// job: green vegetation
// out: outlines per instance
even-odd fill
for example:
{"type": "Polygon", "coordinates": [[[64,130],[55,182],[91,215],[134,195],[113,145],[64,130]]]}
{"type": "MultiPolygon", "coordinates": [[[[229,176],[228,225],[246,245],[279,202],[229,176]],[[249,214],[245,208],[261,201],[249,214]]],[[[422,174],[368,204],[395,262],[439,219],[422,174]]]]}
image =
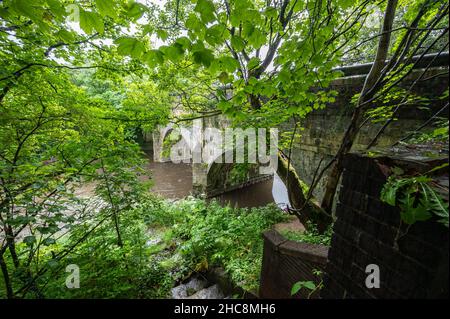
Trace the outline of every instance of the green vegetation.
{"type": "MultiPolygon", "coordinates": [[[[381,199],[388,204],[394,206],[398,205],[401,210],[401,219],[407,224],[413,224],[418,221],[424,221],[436,216],[438,217],[438,222],[444,224],[448,229],[449,225],[449,207],[440,194],[436,190],[433,184],[433,179],[425,174],[412,177],[400,177],[404,172],[399,168],[395,168],[393,174],[390,176],[381,193],[381,199]]],[[[448,163],[432,169],[429,173],[435,170],[442,169],[448,167],[448,163]]]]}
{"type": "Polygon", "coordinates": [[[332,225],[323,233],[319,233],[314,225],[310,225],[307,230],[300,232],[301,231],[283,230],[282,229],[281,233],[284,237],[290,240],[295,241],[306,243],[326,245],[326,246],[330,246],[331,242],[332,232],[332,225]]]}
{"type": "Polygon", "coordinates": [[[175,131],[172,131],[164,138],[162,148],[162,154],[163,158],[170,158],[170,156],[171,148],[176,144],[182,140],[182,135],[175,131]]]}
{"type": "MultiPolygon", "coordinates": [[[[23,297],[68,298],[166,298],[170,296],[170,289],[180,280],[188,277],[194,272],[204,272],[214,266],[221,266],[226,270],[234,284],[248,290],[256,290],[258,286],[262,256],[262,232],[278,222],[285,220],[286,216],[275,206],[246,210],[220,206],[215,202],[208,203],[193,198],[170,203],[161,199],[146,197],[135,207],[122,210],[120,216],[122,247],[118,246],[113,220],[107,219],[101,214],[87,221],[83,224],[74,226],[70,232],[57,240],[47,240],[39,248],[34,261],[27,270],[33,275],[46,268],[45,273],[38,277],[35,287],[22,291],[23,297]],[[68,274],[64,268],[69,264],[77,264],[80,268],[81,289],[67,289],[64,283],[68,274]],[[84,241],[69,251],[62,262],[54,257],[70,248],[91,229],[92,225],[99,225],[84,241]]],[[[24,242],[16,246],[20,260],[26,262],[32,243],[24,242]]],[[[20,272],[14,278],[13,287],[19,290],[23,283],[21,279],[24,274],[20,272]]],[[[6,291],[0,282],[0,296],[6,291]]]]}
{"type": "MultiPolygon", "coordinates": [[[[448,51],[448,2],[443,0],[388,0],[384,1],[350,0],[167,0],[160,6],[148,1],[118,0],[0,0],[0,295],[5,298],[72,297],[165,297],[174,283],[193,272],[220,265],[227,270],[235,284],[249,290],[257,288],[261,254],[261,232],[283,218],[282,213],[272,206],[251,210],[233,209],[192,199],[174,203],[148,198],[151,181],[143,184],[145,161],[137,141],[142,132],[151,132],[161,125],[187,123],[195,119],[210,119],[220,115],[236,127],[277,128],[288,121],[296,127],[281,135],[278,174],[286,184],[294,213],[308,230],[303,235],[287,234],[304,241],[328,244],[334,196],[342,170],[341,162],[361,128],[371,131],[374,120],[384,125],[366,148],[372,148],[400,111],[414,103],[430,112],[430,119],[405,137],[441,143],[448,141],[448,121],[440,119],[448,104],[436,113],[432,107],[434,97],[411,93],[415,85],[424,81],[428,68],[421,69],[421,80],[405,87],[402,82],[413,69],[413,55],[448,51]],[[311,186],[302,183],[289,158],[294,144],[299,143],[306,116],[333,103],[338,93],[330,88],[331,82],[343,74],[335,69],[350,62],[375,62],[362,91],[355,97],[351,122],[332,161],[320,163],[311,186]],[[84,289],[64,290],[65,267],[70,263],[80,265],[84,289]],[[313,198],[314,188],[327,180],[323,201],[313,198]]],[[[426,177],[392,177],[383,196],[388,203],[402,205],[407,222],[425,219],[432,213],[448,220],[448,209],[430,188],[426,177]]],[[[230,176],[235,181],[244,177],[252,166],[242,165],[235,167],[230,176]]],[[[177,140],[174,136],[165,143],[164,156],[177,140]]],[[[448,99],[448,90],[438,100],[448,99]]]]}
{"type": "Polygon", "coordinates": [[[173,205],[166,202],[160,203],[158,213],[164,215],[147,215],[149,224],[154,227],[164,226],[169,228],[164,235],[166,239],[165,246],[173,245],[177,247],[174,251],[175,255],[179,254],[182,258],[184,264],[180,265],[182,269],[187,268],[187,272],[207,270],[211,266],[218,265],[222,266],[230,276],[234,284],[248,290],[256,290],[258,286],[262,256],[262,232],[276,223],[286,220],[287,216],[280,211],[274,204],[262,208],[242,209],[227,207],[222,207],[216,202],[207,203],[196,199],[188,199],[173,205]]]}

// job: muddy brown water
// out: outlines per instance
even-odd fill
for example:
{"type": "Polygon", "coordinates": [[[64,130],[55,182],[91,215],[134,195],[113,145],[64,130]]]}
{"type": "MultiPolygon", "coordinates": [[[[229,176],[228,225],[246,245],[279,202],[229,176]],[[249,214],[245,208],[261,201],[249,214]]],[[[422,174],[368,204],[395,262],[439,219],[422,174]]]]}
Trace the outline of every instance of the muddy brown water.
{"type": "MultiPolygon", "coordinates": [[[[149,171],[153,182],[153,186],[151,190],[165,198],[172,199],[178,199],[183,198],[191,194],[193,190],[192,183],[192,168],[190,164],[181,163],[177,164],[171,162],[157,163],[153,161],[151,152],[146,152],[147,162],[146,167],[149,171]]],[[[214,198],[224,205],[228,204],[234,207],[259,207],[264,206],[270,203],[275,203],[284,208],[288,202],[287,189],[276,174],[272,179],[267,180],[242,188],[227,192],[214,198]]]]}

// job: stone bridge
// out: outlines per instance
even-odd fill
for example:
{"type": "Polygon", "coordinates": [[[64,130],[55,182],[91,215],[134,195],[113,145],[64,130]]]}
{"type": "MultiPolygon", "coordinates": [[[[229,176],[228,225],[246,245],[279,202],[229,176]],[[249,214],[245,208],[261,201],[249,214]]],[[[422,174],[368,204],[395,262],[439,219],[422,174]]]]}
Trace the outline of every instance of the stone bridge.
{"type": "MultiPolygon", "coordinates": [[[[187,122],[180,126],[172,124],[162,127],[151,135],[144,137],[148,140],[151,139],[153,146],[153,160],[156,162],[173,162],[190,163],[192,168],[192,182],[194,195],[202,195],[206,197],[212,197],[233,190],[237,189],[272,178],[273,174],[267,172],[267,169],[260,169],[262,166],[258,164],[258,161],[246,160],[245,163],[235,163],[236,155],[234,150],[225,148],[223,150],[212,152],[208,155],[209,159],[202,161],[202,152],[208,142],[208,128],[215,128],[223,132],[224,129],[231,128],[230,122],[223,116],[215,116],[187,122]]],[[[234,136],[236,140],[243,136],[234,136]]]]}
{"type": "MultiPolygon", "coordinates": [[[[361,90],[367,73],[370,69],[371,64],[365,64],[338,68],[344,73],[344,77],[337,79],[331,83],[329,88],[338,92],[335,102],[331,103],[322,110],[317,110],[309,114],[301,123],[303,129],[301,140],[293,145],[292,156],[292,162],[300,177],[309,185],[312,181],[316,170],[319,165],[325,165],[336,152],[351,118],[352,110],[351,98],[361,90]]],[[[427,108],[422,108],[420,104],[412,104],[401,108],[396,120],[389,126],[379,140],[379,146],[384,148],[404,137],[407,132],[414,131],[445,105],[446,101],[436,99],[448,89],[448,53],[442,53],[437,58],[433,55],[426,55],[416,65],[416,67],[406,78],[398,88],[408,89],[419,77],[425,67],[432,63],[433,67],[429,69],[412,88],[412,93],[417,96],[428,98],[427,108]]],[[[194,194],[203,194],[207,197],[213,196],[270,178],[272,174],[260,174],[258,164],[249,163],[245,164],[220,163],[214,162],[207,164],[192,164],[194,194]]],[[[193,155],[189,150],[194,150],[202,146],[190,144],[190,138],[195,132],[188,128],[192,123],[185,123],[181,134],[173,134],[177,127],[173,125],[161,128],[151,136],[146,136],[153,141],[154,161],[159,162],[170,161],[170,148],[176,143],[184,143],[185,147],[178,155],[178,160],[185,162],[190,162],[193,155]]],[[[364,149],[385,122],[381,122],[363,126],[352,150],[364,149]]],[[[202,128],[211,127],[222,129],[230,127],[230,123],[223,115],[201,119],[202,128]]],[[[323,192],[323,187],[326,181],[323,179],[317,188],[314,195],[321,197],[323,192]]],[[[292,129],[293,123],[286,123],[279,128],[280,132],[292,129]]],[[[215,156],[224,158],[230,155],[225,152],[215,156]]],[[[440,116],[448,117],[448,107],[440,116]]],[[[203,136],[198,139],[203,141],[203,136]]]]}
{"type": "MultiPolygon", "coordinates": [[[[329,162],[336,153],[341,142],[346,129],[350,122],[353,108],[351,100],[353,96],[361,91],[367,73],[370,69],[370,64],[339,68],[346,75],[332,82],[329,88],[338,92],[335,102],[328,104],[326,108],[312,112],[300,123],[303,128],[300,142],[294,144],[292,152],[292,162],[300,177],[309,185],[312,181],[319,163],[323,167],[329,162]]],[[[415,69],[404,79],[398,88],[409,89],[412,85],[412,95],[428,99],[424,108],[421,103],[414,102],[400,108],[395,120],[387,128],[379,140],[378,146],[371,149],[374,153],[379,149],[385,149],[401,139],[421,126],[448,103],[448,98],[438,100],[449,87],[448,68],[449,53],[440,53],[436,59],[434,55],[427,55],[417,64],[415,69]],[[428,64],[434,65],[421,76],[428,64]]],[[[364,150],[368,144],[376,135],[385,122],[384,121],[368,123],[362,127],[353,147],[353,151],[364,150]]],[[[326,180],[322,179],[314,194],[318,199],[322,197],[326,180]]],[[[449,111],[447,106],[439,115],[443,118],[448,118],[449,111]]],[[[285,128],[293,127],[293,123],[286,123],[285,128]]]]}

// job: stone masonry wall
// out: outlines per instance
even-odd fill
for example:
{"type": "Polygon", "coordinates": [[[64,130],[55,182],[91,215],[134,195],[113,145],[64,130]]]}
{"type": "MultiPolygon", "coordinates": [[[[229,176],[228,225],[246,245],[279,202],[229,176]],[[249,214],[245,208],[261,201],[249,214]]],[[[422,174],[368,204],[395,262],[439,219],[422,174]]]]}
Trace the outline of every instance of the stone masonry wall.
{"type": "MultiPolygon", "coordinates": [[[[351,100],[354,95],[360,92],[366,76],[351,76],[338,79],[332,82],[331,89],[338,92],[335,102],[328,105],[325,109],[313,111],[300,123],[304,130],[300,132],[302,136],[298,143],[294,143],[293,152],[293,164],[299,175],[306,183],[310,184],[317,166],[323,157],[322,167],[335,155],[351,118],[352,110],[351,100]]],[[[402,107],[397,120],[389,125],[379,142],[379,147],[383,148],[390,145],[408,133],[421,125],[446,103],[446,101],[433,101],[430,109],[425,110],[417,105],[410,105],[402,107]]],[[[442,69],[437,68],[429,70],[422,80],[417,83],[412,91],[419,95],[433,99],[441,95],[447,89],[449,84],[447,75],[442,73],[442,69]]],[[[363,127],[353,147],[354,151],[361,150],[370,142],[384,122],[372,123],[363,127]]],[[[402,88],[408,88],[415,79],[421,74],[421,70],[414,70],[402,83],[402,88]]],[[[314,195],[318,198],[322,198],[325,181],[325,177],[317,187],[314,195]]],[[[448,108],[441,116],[448,116],[448,108]]],[[[285,126],[292,127],[292,123],[285,126]]]]}

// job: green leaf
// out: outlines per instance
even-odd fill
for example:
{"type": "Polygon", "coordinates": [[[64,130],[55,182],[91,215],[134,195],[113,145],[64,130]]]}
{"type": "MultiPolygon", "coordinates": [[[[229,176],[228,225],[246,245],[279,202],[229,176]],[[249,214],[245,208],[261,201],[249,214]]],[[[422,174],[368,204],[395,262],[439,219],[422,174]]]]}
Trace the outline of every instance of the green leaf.
{"type": "Polygon", "coordinates": [[[198,41],[192,44],[192,49],[191,47],[192,52],[203,50],[205,49],[205,45],[200,41],[198,41]]]}
{"type": "Polygon", "coordinates": [[[73,33],[63,29],[60,29],[56,34],[56,36],[64,42],[67,43],[73,42],[75,39],[75,37],[73,33]]]}
{"type": "Polygon", "coordinates": [[[339,6],[343,9],[345,9],[349,7],[353,4],[354,4],[354,1],[352,0],[340,0],[339,2],[339,6]]]}
{"type": "Polygon", "coordinates": [[[94,30],[101,34],[104,32],[104,25],[102,17],[97,13],[83,10],[81,10],[80,13],[80,26],[83,31],[88,34],[92,34],[94,30]]]}
{"type": "Polygon", "coordinates": [[[34,1],[24,0],[15,0],[11,2],[11,8],[18,14],[22,16],[25,16],[29,18],[34,21],[39,21],[42,17],[43,10],[41,8],[37,7],[34,1]]]}
{"type": "Polygon", "coordinates": [[[291,296],[292,296],[299,292],[302,287],[302,282],[296,282],[292,287],[291,292],[291,296]]]}
{"type": "Polygon", "coordinates": [[[151,67],[155,67],[158,65],[162,64],[164,61],[164,54],[159,50],[151,50],[147,52],[146,52],[143,58],[146,63],[151,67]]]}
{"type": "Polygon", "coordinates": [[[264,15],[268,18],[272,18],[276,19],[278,15],[278,10],[277,12],[276,8],[272,7],[267,7],[264,12],[264,15]]]}
{"type": "Polygon", "coordinates": [[[198,32],[201,28],[202,30],[203,25],[202,23],[194,13],[190,13],[185,23],[185,26],[189,29],[198,32]]]}
{"type": "Polygon", "coordinates": [[[184,51],[181,44],[177,43],[174,44],[170,46],[162,46],[160,49],[164,54],[166,56],[172,61],[175,62],[177,61],[183,56],[184,52],[184,51]]]}
{"type": "Polygon", "coordinates": [[[66,12],[65,7],[57,0],[46,0],[47,4],[48,5],[50,10],[57,18],[61,19],[65,16],[66,12]]]}
{"type": "Polygon", "coordinates": [[[117,16],[116,11],[116,9],[114,3],[116,1],[106,0],[95,0],[96,6],[100,15],[104,16],[108,16],[114,18],[117,16]]]}
{"type": "Polygon", "coordinates": [[[233,72],[240,67],[240,66],[239,62],[234,59],[234,58],[228,56],[220,58],[220,62],[222,63],[225,70],[232,73],[233,72]]]}
{"type": "Polygon", "coordinates": [[[34,217],[26,216],[18,216],[13,219],[8,219],[7,218],[6,223],[13,226],[18,226],[25,225],[29,223],[34,221],[35,219],[34,217]]]}
{"type": "Polygon", "coordinates": [[[183,49],[183,50],[187,50],[191,48],[191,41],[186,37],[179,37],[175,42],[181,45],[183,49]]]}
{"type": "Polygon", "coordinates": [[[253,23],[249,22],[245,22],[243,25],[242,30],[242,38],[243,36],[246,40],[247,39],[253,34],[256,29],[255,25],[253,23]]]}
{"type": "Polygon", "coordinates": [[[194,11],[199,12],[202,20],[205,24],[206,23],[210,22],[216,19],[214,14],[215,8],[214,3],[210,0],[198,0],[196,5],[194,9],[194,11]]]}
{"type": "Polygon", "coordinates": [[[145,50],[145,45],[137,39],[129,37],[123,37],[118,39],[114,42],[119,45],[118,46],[117,50],[119,54],[124,55],[128,55],[134,58],[138,59],[141,57],[145,50]]]}
{"type": "Polygon", "coordinates": [[[387,187],[382,194],[381,199],[388,204],[392,206],[395,206],[396,202],[396,196],[397,188],[395,187],[387,187]]]}
{"type": "Polygon", "coordinates": [[[227,72],[221,72],[218,78],[219,78],[220,82],[226,84],[226,83],[230,83],[232,80],[229,76],[227,72]]]}
{"type": "Polygon", "coordinates": [[[310,281],[299,281],[294,284],[291,290],[291,296],[292,296],[299,292],[301,288],[305,288],[312,291],[316,289],[316,286],[314,282],[310,281]]]}
{"type": "Polygon", "coordinates": [[[278,74],[278,80],[282,83],[286,83],[290,81],[291,77],[291,72],[290,72],[286,69],[283,68],[278,74]]]}
{"type": "Polygon", "coordinates": [[[205,39],[210,45],[215,46],[215,45],[223,43],[226,38],[225,35],[228,35],[226,28],[223,24],[217,24],[206,30],[205,39]]]}
{"type": "Polygon", "coordinates": [[[211,50],[207,49],[202,49],[204,50],[201,50],[193,52],[193,54],[194,62],[198,64],[202,64],[206,67],[209,67],[214,59],[214,56],[211,50]]]}
{"type": "Polygon", "coordinates": [[[250,59],[247,66],[248,69],[251,70],[259,66],[261,62],[260,58],[254,57],[250,59]]]}
{"type": "Polygon", "coordinates": [[[265,85],[261,93],[265,96],[270,97],[276,94],[278,91],[276,87],[272,85],[265,85]]]}
{"type": "Polygon", "coordinates": [[[50,260],[47,263],[48,266],[53,269],[57,268],[59,265],[59,264],[58,260],[54,259],[50,260]]]}
{"type": "Polygon", "coordinates": [[[447,224],[448,223],[449,215],[449,211],[448,204],[444,202],[444,201],[428,184],[424,184],[427,190],[427,194],[429,199],[429,201],[432,205],[431,206],[432,211],[438,216],[442,217],[447,220],[447,224]]]}
{"type": "Polygon", "coordinates": [[[396,179],[396,175],[392,175],[384,186],[381,193],[381,200],[392,206],[396,206],[397,193],[399,189],[413,182],[412,181],[411,179],[396,179]]]}
{"type": "Polygon", "coordinates": [[[45,239],[44,239],[42,243],[44,244],[42,245],[48,246],[56,243],[55,239],[51,238],[47,238],[45,239]]]}
{"type": "Polygon", "coordinates": [[[316,286],[314,282],[310,281],[305,281],[304,283],[303,281],[303,286],[308,289],[311,290],[317,289],[316,288],[316,286]]]}
{"type": "Polygon", "coordinates": [[[230,18],[230,22],[231,26],[235,27],[239,27],[240,23],[241,24],[242,19],[241,15],[238,12],[234,11],[231,14],[230,18]]]}
{"type": "Polygon", "coordinates": [[[169,35],[167,31],[160,29],[156,31],[157,35],[160,39],[164,41],[167,40],[167,39],[169,35]]]}
{"type": "Polygon", "coordinates": [[[254,47],[255,48],[259,48],[263,45],[264,45],[266,41],[266,37],[265,34],[259,29],[257,28],[256,27],[248,38],[248,43],[254,47]]]}
{"type": "Polygon", "coordinates": [[[418,205],[417,207],[402,207],[401,216],[402,220],[407,224],[413,224],[418,221],[423,221],[427,220],[432,217],[431,216],[426,207],[422,205],[418,205]]]}
{"type": "Polygon", "coordinates": [[[232,46],[238,51],[242,51],[245,47],[245,43],[244,39],[239,36],[232,36],[231,41],[232,46]]]}
{"type": "Polygon", "coordinates": [[[132,2],[126,6],[126,13],[128,17],[132,18],[133,21],[135,21],[142,17],[142,16],[146,10],[146,7],[143,5],[139,3],[135,2],[132,2]]]}
{"type": "Polygon", "coordinates": [[[232,103],[228,101],[223,100],[221,101],[217,104],[218,109],[219,109],[225,113],[230,109],[232,108],[232,103]]]}
{"type": "Polygon", "coordinates": [[[36,237],[31,235],[29,236],[24,237],[23,242],[27,244],[27,245],[31,245],[36,242],[36,237]]]}

